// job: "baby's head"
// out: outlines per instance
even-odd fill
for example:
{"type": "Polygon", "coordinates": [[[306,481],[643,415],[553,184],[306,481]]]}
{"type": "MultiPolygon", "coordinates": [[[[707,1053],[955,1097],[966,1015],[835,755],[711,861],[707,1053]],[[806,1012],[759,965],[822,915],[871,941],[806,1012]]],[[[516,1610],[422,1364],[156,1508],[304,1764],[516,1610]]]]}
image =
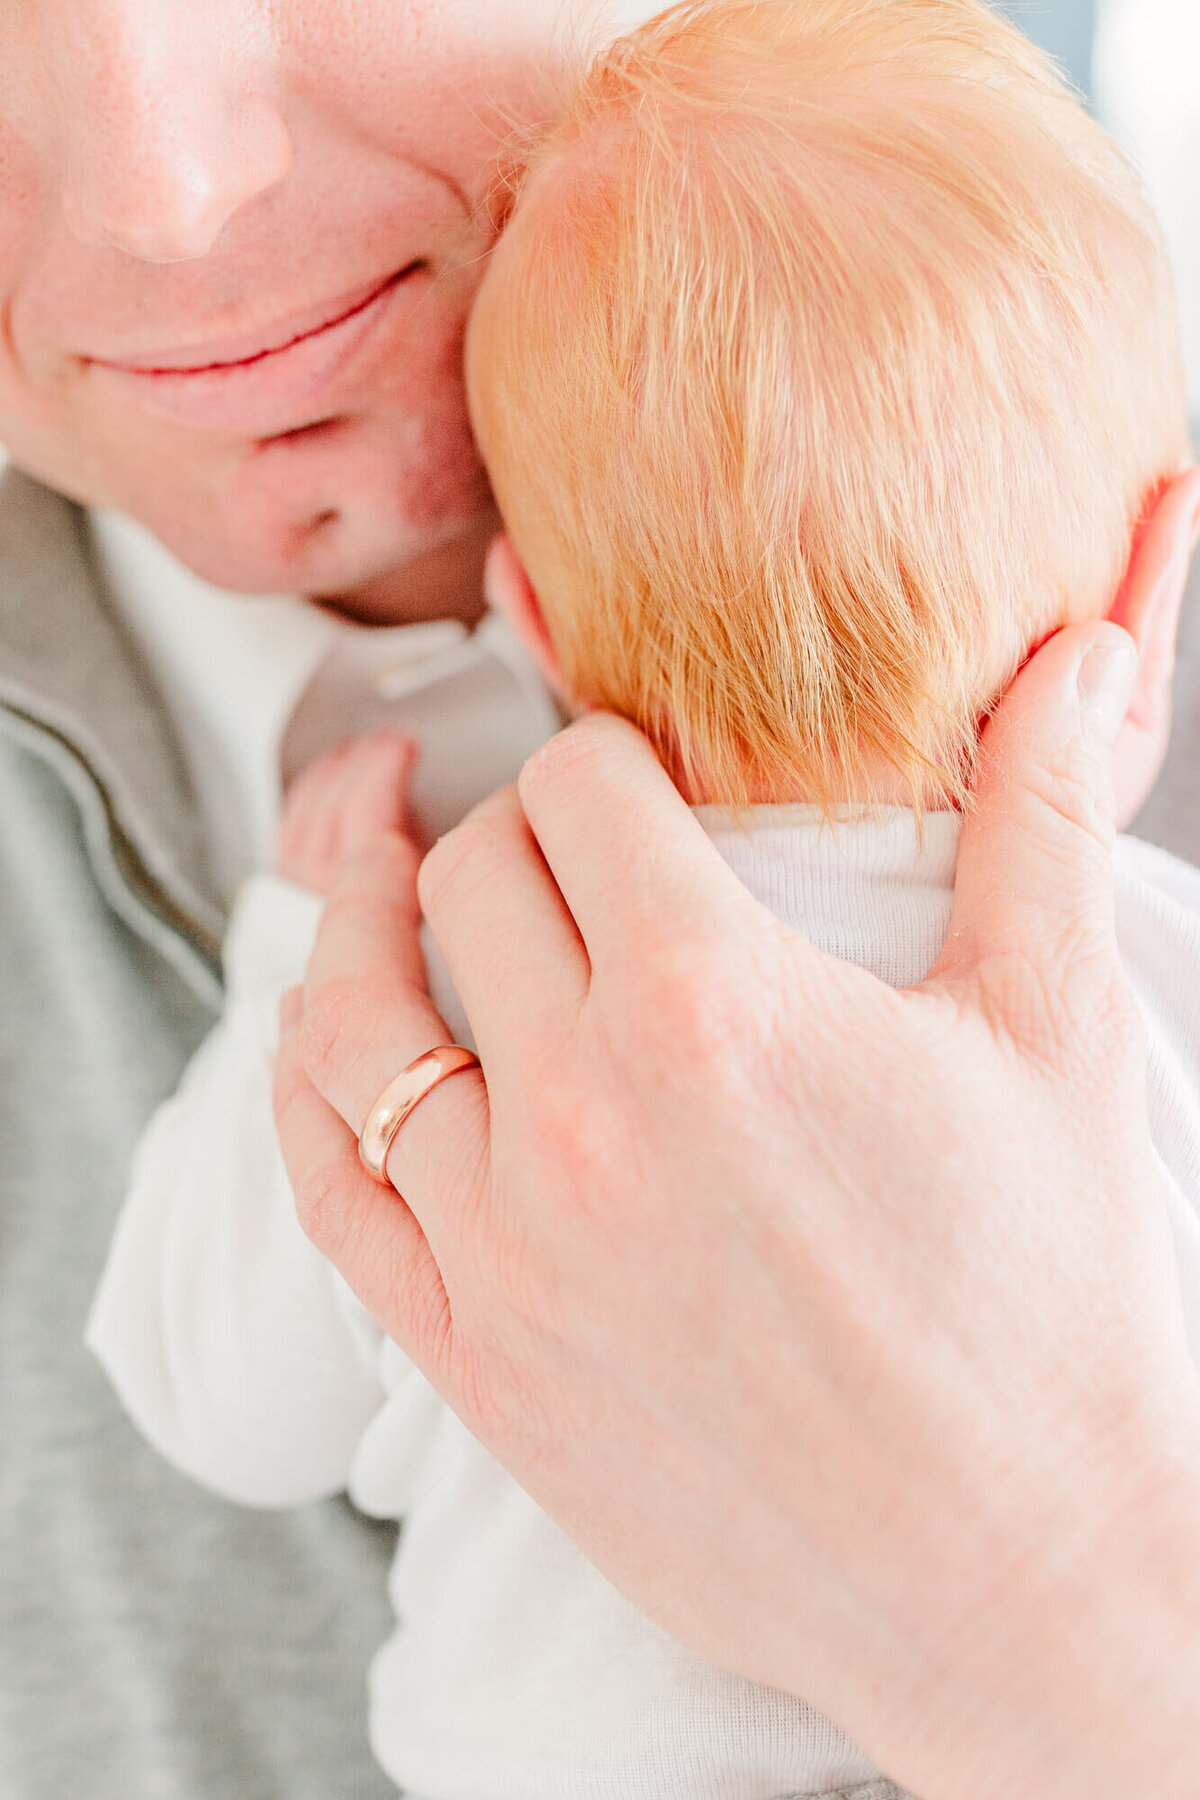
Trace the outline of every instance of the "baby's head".
{"type": "MultiPolygon", "coordinates": [[[[1160,235],[1125,162],[1035,49],[978,0],[719,0],[677,8],[619,42],[586,73],[525,173],[470,325],[467,371],[473,418],[511,540],[494,572],[577,701],[611,707],[647,730],[690,797],[728,802],[909,796],[918,806],[963,794],[981,719],[1032,646],[1063,622],[1141,609],[1170,640],[1194,524],[1195,486],[1156,529],[1191,460],[1173,289],[1160,235]]],[[[1169,641],[1158,680],[1164,707],[1169,641]]]]}

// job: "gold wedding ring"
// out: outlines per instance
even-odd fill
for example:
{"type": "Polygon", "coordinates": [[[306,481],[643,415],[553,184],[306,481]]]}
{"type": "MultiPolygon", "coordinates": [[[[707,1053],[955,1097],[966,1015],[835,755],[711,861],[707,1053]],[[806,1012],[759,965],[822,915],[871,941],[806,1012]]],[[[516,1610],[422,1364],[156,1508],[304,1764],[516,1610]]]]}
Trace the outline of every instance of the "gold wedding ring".
{"type": "Polygon", "coordinates": [[[391,1185],[386,1172],[387,1157],[396,1134],[414,1109],[439,1083],[454,1074],[479,1066],[479,1059],[474,1053],[458,1045],[434,1048],[415,1060],[389,1082],[370,1109],[359,1136],[359,1157],[364,1168],[382,1185],[391,1185]]]}

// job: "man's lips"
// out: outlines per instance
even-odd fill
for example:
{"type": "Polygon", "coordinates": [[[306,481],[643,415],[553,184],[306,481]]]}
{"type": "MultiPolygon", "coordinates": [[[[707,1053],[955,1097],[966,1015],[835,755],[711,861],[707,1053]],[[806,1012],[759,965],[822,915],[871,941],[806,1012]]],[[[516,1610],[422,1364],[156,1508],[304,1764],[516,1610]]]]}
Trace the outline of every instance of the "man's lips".
{"type": "Polygon", "coordinates": [[[288,349],[299,342],[346,321],[380,295],[384,289],[419,266],[414,262],[403,269],[360,285],[346,293],[281,318],[267,328],[219,340],[204,341],[196,345],[178,345],[162,351],[132,355],[86,356],[85,361],[138,373],[202,374],[216,369],[253,362],[288,349]]]}
{"type": "Polygon", "coordinates": [[[308,311],[282,320],[264,332],[131,358],[82,357],[92,380],[137,399],[146,411],[184,423],[263,436],[291,430],[308,421],[303,417],[362,347],[402,294],[425,284],[414,281],[428,266],[416,261],[394,273],[308,311]]]}

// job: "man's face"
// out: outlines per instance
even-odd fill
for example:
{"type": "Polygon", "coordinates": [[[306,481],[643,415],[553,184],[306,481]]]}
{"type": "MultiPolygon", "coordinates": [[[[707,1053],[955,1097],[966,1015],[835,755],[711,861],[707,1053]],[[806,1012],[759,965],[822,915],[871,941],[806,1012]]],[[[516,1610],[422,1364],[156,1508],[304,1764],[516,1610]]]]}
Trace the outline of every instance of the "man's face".
{"type": "Polygon", "coordinates": [[[493,521],[489,494],[468,428],[460,368],[464,319],[492,235],[485,204],[500,143],[514,123],[536,118],[552,53],[584,16],[583,0],[7,0],[0,23],[0,436],[17,462],[70,495],[130,511],[206,577],[232,587],[358,596],[363,612],[406,611],[396,571],[470,573],[493,521]]]}

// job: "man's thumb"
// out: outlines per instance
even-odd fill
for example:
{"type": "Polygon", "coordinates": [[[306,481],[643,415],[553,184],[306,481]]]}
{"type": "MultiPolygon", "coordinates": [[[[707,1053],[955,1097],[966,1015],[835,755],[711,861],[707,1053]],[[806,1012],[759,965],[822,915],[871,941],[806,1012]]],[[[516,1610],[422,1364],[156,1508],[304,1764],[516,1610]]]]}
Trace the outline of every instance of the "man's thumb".
{"type": "Polygon", "coordinates": [[[1060,967],[1083,947],[1115,952],[1112,920],[1113,752],[1137,679],[1137,652],[1132,639],[1117,626],[1104,622],[1065,628],[1045,644],[1022,669],[986,727],[981,744],[975,802],[964,823],[950,935],[933,974],[960,975],[990,955],[1018,952],[1025,960],[1060,967]]]}

